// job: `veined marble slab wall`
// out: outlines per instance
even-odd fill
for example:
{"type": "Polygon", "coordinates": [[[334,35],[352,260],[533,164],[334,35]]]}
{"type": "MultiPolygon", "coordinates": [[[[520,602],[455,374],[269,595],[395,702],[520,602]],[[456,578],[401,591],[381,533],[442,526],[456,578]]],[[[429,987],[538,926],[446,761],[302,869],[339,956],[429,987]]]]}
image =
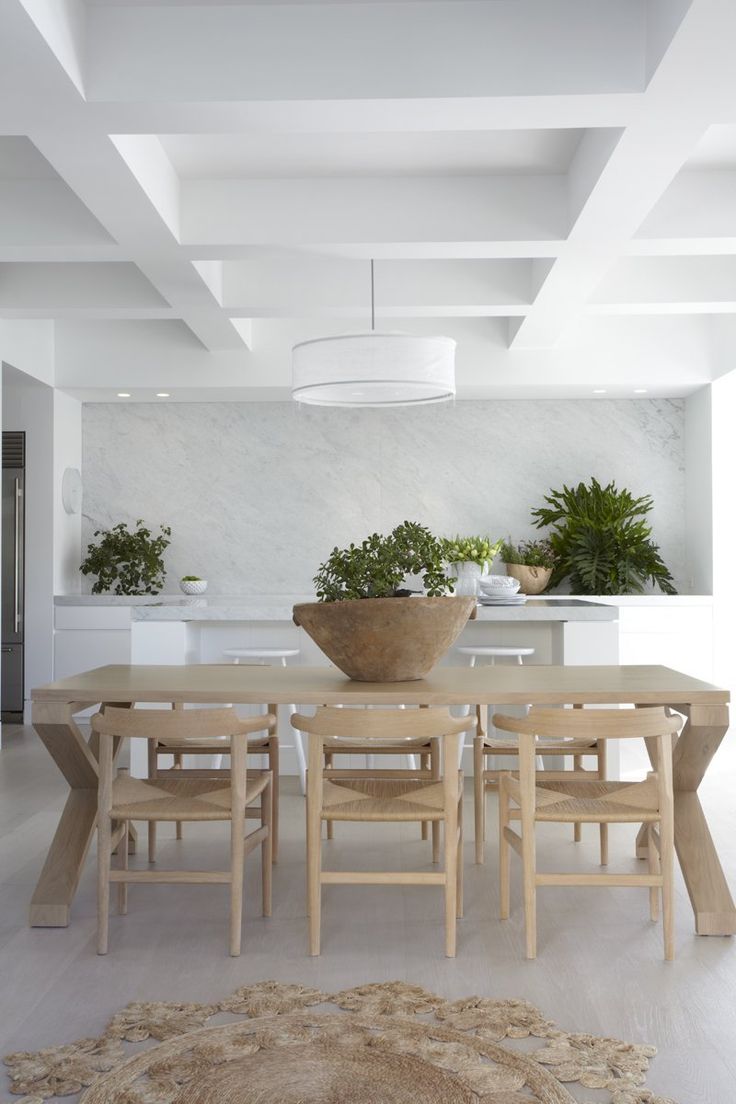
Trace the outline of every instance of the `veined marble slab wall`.
{"type": "Polygon", "coordinates": [[[393,411],[302,408],[290,403],[86,404],[83,413],[84,547],[96,528],[142,517],[152,528],[165,521],[174,531],[167,558],[169,592],[183,573],[207,577],[212,594],[294,594],[311,592],[315,569],[334,547],[392,527],[405,519],[421,521],[440,535],[488,533],[520,539],[539,535],[531,526],[530,509],[540,504],[547,490],[594,476],[654,496],[653,533],[678,585],[685,590],[684,403],[679,400],[470,401],[393,411]]]}

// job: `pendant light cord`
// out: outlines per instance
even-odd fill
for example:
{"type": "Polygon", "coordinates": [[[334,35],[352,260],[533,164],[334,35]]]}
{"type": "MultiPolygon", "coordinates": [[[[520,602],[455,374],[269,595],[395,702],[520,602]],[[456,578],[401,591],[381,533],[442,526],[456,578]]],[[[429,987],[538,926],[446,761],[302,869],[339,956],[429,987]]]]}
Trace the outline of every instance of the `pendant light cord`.
{"type": "Polygon", "coordinates": [[[375,332],[375,311],[374,288],[374,261],[372,258],[370,262],[371,286],[371,331],[375,332]]]}

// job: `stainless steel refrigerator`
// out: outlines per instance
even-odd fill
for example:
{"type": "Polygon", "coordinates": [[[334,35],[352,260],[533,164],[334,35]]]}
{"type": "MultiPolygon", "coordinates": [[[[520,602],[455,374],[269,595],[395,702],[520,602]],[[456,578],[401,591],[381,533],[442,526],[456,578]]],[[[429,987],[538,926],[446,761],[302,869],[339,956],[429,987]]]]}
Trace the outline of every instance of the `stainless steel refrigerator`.
{"type": "Polygon", "coordinates": [[[23,718],[24,694],[24,568],[25,504],[25,432],[2,432],[2,462],[1,599],[1,616],[2,634],[0,664],[1,685],[0,700],[1,720],[7,723],[21,723],[23,718]]]}

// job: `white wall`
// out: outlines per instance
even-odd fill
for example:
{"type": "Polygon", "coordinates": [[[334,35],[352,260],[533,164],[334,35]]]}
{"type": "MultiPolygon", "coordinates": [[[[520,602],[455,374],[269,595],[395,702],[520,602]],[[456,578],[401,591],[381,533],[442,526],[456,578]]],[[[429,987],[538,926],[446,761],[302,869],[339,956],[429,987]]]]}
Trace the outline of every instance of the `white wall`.
{"type": "Polygon", "coordinates": [[[49,385],[53,384],[55,371],[55,342],[54,325],[53,321],[33,320],[8,320],[0,319],[0,361],[12,366],[26,375],[49,385]]]}
{"type": "Polygon", "coordinates": [[[82,407],[79,401],[59,391],[53,392],[53,499],[54,521],[54,589],[57,594],[79,593],[81,576],[79,572],[81,537],[81,512],[69,515],[64,509],[61,492],[63,474],[66,468],[82,469],[82,407]]]}
{"type": "Polygon", "coordinates": [[[685,403],[685,507],[686,523],[685,532],[687,569],[686,574],[688,592],[695,594],[711,594],[713,590],[713,449],[712,426],[712,393],[710,385],[688,397],[685,403]]]}
{"type": "Polygon", "coordinates": [[[462,402],[398,411],[303,409],[292,403],[87,404],[83,412],[84,542],[95,528],[142,517],[153,528],[166,521],[174,530],[167,560],[170,591],[183,573],[207,576],[213,593],[308,593],[315,570],[333,548],[412,518],[423,522],[437,533],[476,532],[519,539],[535,535],[529,512],[550,488],[596,476],[654,496],[654,535],[680,587],[686,582],[685,535],[684,410],[682,400],[610,400],[462,402]]]}
{"type": "Polygon", "coordinates": [[[736,621],[736,572],[734,568],[736,557],[736,510],[734,506],[734,472],[736,468],[736,437],[734,433],[736,422],[736,371],[732,371],[712,384],[713,482],[713,574],[715,653],[715,678],[718,683],[730,688],[732,695],[736,701],[736,637],[733,632],[736,621]]]}

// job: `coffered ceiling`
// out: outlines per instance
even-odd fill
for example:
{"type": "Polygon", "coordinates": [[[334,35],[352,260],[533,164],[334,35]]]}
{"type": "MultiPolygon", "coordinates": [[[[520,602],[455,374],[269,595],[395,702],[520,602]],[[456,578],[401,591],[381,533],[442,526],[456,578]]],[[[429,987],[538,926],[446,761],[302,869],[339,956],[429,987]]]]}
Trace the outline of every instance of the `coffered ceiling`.
{"type": "Polygon", "coordinates": [[[736,341],[736,5],[730,0],[339,0],[319,3],[87,0],[0,0],[0,319],[54,319],[58,385],[88,399],[109,399],[120,389],[147,400],[163,387],[178,399],[283,397],[288,393],[291,343],[307,337],[365,328],[369,317],[369,259],[376,258],[376,314],[379,327],[457,337],[459,397],[548,394],[685,395],[732,367],[736,341]]]}

